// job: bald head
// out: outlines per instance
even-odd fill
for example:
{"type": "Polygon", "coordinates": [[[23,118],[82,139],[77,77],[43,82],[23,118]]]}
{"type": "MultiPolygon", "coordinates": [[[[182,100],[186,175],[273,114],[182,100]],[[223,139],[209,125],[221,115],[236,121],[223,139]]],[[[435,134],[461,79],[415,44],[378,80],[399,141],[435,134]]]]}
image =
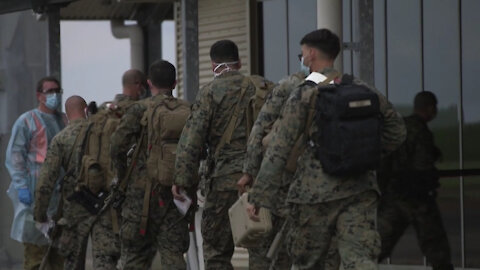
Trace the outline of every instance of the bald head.
{"type": "Polygon", "coordinates": [[[87,105],[85,101],[82,97],[78,96],[75,95],[68,98],[65,103],[65,109],[68,119],[71,121],[81,118],[85,118],[85,109],[87,105]]]}
{"type": "Polygon", "coordinates": [[[122,78],[123,94],[129,96],[134,99],[137,100],[145,89],[146,85],[146,78],[145,74],[141,71],[137,69],[129,69],[123,74],[122,78]]]}

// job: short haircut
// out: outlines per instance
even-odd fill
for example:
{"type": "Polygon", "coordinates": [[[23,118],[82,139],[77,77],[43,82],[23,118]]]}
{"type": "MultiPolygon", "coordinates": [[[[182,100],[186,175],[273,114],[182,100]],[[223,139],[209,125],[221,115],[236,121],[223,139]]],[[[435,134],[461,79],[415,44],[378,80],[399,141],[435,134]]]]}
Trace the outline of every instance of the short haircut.
{"type": "Polygon", "coordinates": [[[163,60],[158,60],[150,65],[149,70],[149,77],[153,85],[158,88],[167,88],[172,89],[176,81],[176,70],[174,66],[170,62],[163,60]]]}
{"type": "Polygon", "coordinates": [[[47,76],[42,78],[37,82],[36,91],[41,93],[42,91],[43,93],[43,84],[46,82],[55,82],[61,89],[61,86],[59,80],[52,76],[47,76]]]}
{"type": "Polygon", "coordinates": [[[231,62],[235,62],[239,60],[239,56],[238,49],[237,45],[232,41],[230,40],[221,40],[216,42],[211,46],[210,51],[210,57],[212,61],[216,63],[231,62]]]}
{"type": "Polygon", "coordinates": [[[122,86],[139,83],[144,84],[146,83],[146,78],[145,74],[141,71],[137,69],[129,69],[131,70],[127,70],[122,76],[122,86]]]}
{"type": "Polygon", "coordinates": [[[305,35],[300,42],[301,45],[306,45],[315,48],[319,50],[323,53],[326,54],[329,59],[334,60],[338,55],[340,51],[340,40],[338,36],[330,30],[326,29],[320,29],[311,32],[305,35]]]}
{"type": "Polygon", "coordinates": [[[436,106],[438,102],[437,98],[436,98],[435,94],[429,91],[422,91],[415,96],[414,101],[414,108],[417,109],[424,109],[430,106],[436,106]]]}

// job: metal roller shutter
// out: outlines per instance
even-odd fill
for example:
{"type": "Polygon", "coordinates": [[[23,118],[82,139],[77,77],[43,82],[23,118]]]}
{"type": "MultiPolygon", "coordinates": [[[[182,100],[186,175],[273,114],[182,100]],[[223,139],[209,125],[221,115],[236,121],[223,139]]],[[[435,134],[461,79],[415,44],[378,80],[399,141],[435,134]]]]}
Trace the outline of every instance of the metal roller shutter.
{"type": "MultiPolygon", "coordinates": [[[[233,41],[237,44],[242,64],[241,72],[244,74],[250,74],[251,70],[250,63],[250,35],[249,30],[250,26],[249,11],[249,1],[243,0],[198,0],[198,24],[199,46],[199,82],[200,88],[212,80],[213,76],[209,54],[210,46],[215,42],[222,39],[229,39],[233,41]]],[[[183,97],[182,84],[182,76],[183,72],[182,61],[183,54],[182,50],[181,23],[180,4],[178,1],[175,6],[176,39],[177,71],[177,78],[178,84],[177,86],[179,97],[183,97]]]]}

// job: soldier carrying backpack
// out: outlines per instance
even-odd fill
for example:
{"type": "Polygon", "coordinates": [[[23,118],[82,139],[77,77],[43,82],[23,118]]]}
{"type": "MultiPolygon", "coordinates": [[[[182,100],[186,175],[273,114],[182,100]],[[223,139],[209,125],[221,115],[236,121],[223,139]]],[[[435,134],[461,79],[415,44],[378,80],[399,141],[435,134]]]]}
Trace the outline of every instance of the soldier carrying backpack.
{"type": "Polygon", "coordinates": [[[129,69],[122,75],[122,94],[117,94],[113,101],[103,103],[94,114],[90,115],[88,119],[88,127],[84,128],[79,136],[82,143],[81,152],[77,154],[81,163],[77,165],[78,175],[74,193],[68,199],[81,205],[93,215],[89,220],[89,226],[92,237],[92,246],[94,261],[94,268],[115,268],[120,257],[119,226],[120,222],[118,209],[110,208],[101,210],[112,183],[117,176],[111,163],[110,152],[110,137],[116,129],[127,109],[136,101],[144,96],[146,92],[146,77],[144,73],[135,69],[129,69]]]}
{"type": "Polygon", "coordinates": [[[190,111],[190,104],[171,95],[176,83],[176,71],[173,65],[166,61],[161,60],[155,62],[150,66],[148,83],[152,93],[152,97],[138,102],[129,107],[123,116],[117,129],[112,135],[110,153],[122,187],[127,183],[124,201],[122,205],[122,221],[120,231],[122,246],[122,269],[149,269],[157,250],[161,255],[162,268],[186,269],[183,255],[187,250],[189,245],[188,222],[184,216],[179,212],[174,204],[171,189],[172,182],[175,174],[174,167],[176,149],[177,143],[190,111]],[[128,162],[127,156],[132,156],[128,162]],[[128,154],[133,150],[133,155],[128,154]]]}
{"type": "Polygon", "coordinates": [[[281,186],[275,177],[284,171],[288,156],[301,135],[306,134],[302,145],[305,149],[298,159],[298,166],[294,177],[290,181],[290,188],[286,199],[290,209],[289,215],[292,221],[287,242],[288,249],[293,261],[293,269],[323,269],[328,250],[334,237],[338,242],[338,251],[345,269],[377,269],[376,263],[380,246],[380,239],[375,227],[375,216],[379,195],[374,168],[380,154],[393,151],[401,144],[405,137],[405,129],[402,119],[385,97],[357,79],[342,78],[342,82],[327,86],[318,87],[315,73],[332,67],[340,46],[339,38],[330,31],[315,31],[306,35],[302,41],[302,52],[303,62],[313,73],[306,79],[314,81],[313,85],[307,82],[300,85],[294,90],[286,102],[282,114],[265,154],[253,188],[250,194],[250,201],[253,205],[249,213],[254,219],[259,207],[271,207],[277,189],[281,186]]]}

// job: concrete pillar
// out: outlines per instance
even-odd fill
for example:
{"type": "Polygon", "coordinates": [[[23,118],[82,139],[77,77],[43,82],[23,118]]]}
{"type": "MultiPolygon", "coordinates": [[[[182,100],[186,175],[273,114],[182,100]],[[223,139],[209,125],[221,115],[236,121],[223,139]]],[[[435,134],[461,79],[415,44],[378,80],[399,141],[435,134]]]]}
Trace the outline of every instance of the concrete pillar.
{"type": "MultiPolygon", "coordinates": [[[[338,35],[342,44],[342,0],[317,0],[317,29],[326,28],[332,31],[338,35]]],[[[337,58],[334,65],[337,70],[342,71],[343,67],[342,53],[340,53],[337,58]]]]}
{"type": "Polygon", "coordinates": [[[198,35],[198,4],[197,0],[181,0],[181,24],[182,46],[183,56],[181,60],[183,68],[183,83],[184,99],[190,102],[194,102],[199,86],[199,58],[198,35]]]}

